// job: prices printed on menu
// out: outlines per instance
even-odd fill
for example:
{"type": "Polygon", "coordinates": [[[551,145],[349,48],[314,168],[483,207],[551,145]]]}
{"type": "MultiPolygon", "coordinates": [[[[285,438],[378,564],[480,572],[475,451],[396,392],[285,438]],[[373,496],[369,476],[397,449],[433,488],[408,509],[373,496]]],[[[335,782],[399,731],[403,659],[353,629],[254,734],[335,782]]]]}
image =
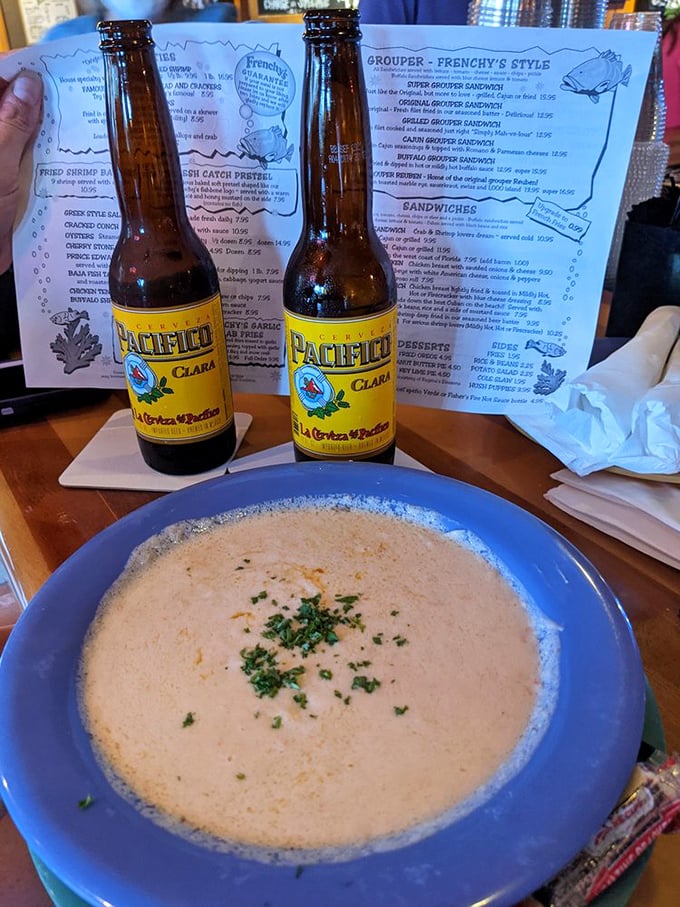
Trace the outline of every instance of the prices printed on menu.
{"type": "MultiPolygon", "coordinates": [[[[585,369],[594,334],[606,265],[655,38],[652,33],[596,30],[365,26],[362,49],[371,118],[375,224],[393,262],[399,285],[398,394],[401,401],[442,408],[494,413],[539,411],[564,381],[585,369]]],[[[287,394],[281,285],[286,263],[302,227],[299,167],[302,25],[162,25],[153,29],[158,59],[177,134],[190,219],[213,255],[219,273],[234,390],[287,394]]],[[[107,269],[120,224],[108,153],[101,59],[94,35],[32,47],[0,62],[0,74],[7,76],[23,65],[40,70],[47,88],[43,124],[24,172],[26,205],[16,228],[14,250],[24,363],[30,385],[122,387],[121,361],[112,325],[107,269]]]]}

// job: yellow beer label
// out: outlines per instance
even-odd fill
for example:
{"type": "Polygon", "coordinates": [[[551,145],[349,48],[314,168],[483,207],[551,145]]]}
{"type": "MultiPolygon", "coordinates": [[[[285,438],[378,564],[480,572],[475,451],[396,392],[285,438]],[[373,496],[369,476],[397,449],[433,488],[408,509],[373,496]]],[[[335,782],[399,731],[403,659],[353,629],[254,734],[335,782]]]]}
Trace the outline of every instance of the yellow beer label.
{"type": "Polygon", "coordinates": [[[180,308],[125,308],[112,304],[115,329],[120,345],[135,429],[140,436],[152,442],[183,443],[205,439],[220,432],[232,422],[234,417],[220,298],[218,294],[213,297],[180,308]]]}
{"type": "Polygon", "coordinates": [[[394,441],[396,430],[396,345],[397,307],[393,307],[378,314],[360,318],[308,318],[285,311],[285,324],[293,438],[297,446],[313,458],[367,458],[382,452],[394,441]]]}

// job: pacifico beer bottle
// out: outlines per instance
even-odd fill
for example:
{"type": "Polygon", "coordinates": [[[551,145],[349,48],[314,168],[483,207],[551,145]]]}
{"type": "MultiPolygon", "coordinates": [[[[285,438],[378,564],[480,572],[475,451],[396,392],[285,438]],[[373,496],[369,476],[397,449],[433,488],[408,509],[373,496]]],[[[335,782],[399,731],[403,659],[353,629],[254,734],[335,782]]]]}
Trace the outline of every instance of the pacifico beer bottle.
{"type": "Polygon", "coordinates": [[[305,64],[301,146],[303,219],[302,233],[288,263],[283,285],[286,340],[295,459],[366,460],[393,462],[396,427],[396,282],[388,256],[374,229],[372,215],[372,161],[368,109],[361,57],[359,15],[357,10],[312,10],[304,15],[305,64]]]}
{"type": "Polygon", "coordinates": [[[235,424],[219,285],[215,264],[187,218],[180,165],[174,131],[156,61],[150,23],[145,20],[99,22],[98,28],[104,63],[107,121],[114,178],[121,212],[121,232],[110,262],[109,281],[115,331],[119,341],[137,438],[145,462],[156,471],[172,474],[196,474],[226,463],[235,450],[235,424]]]}

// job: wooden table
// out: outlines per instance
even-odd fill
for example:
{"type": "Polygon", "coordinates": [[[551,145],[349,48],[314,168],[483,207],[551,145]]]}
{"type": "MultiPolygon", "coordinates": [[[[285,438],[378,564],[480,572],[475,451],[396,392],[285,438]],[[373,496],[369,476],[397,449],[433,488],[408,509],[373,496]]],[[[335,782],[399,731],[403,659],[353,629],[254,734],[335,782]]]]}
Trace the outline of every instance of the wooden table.
{"type": "MultiPolygon", "coordinates": [[[[398,441],[400,448],[435,471],[474,484],[518,504],[546,521],[570,540],[592,561],[619,597],[634,626],[649,681],[660,706],[669,750],[680,751],[680,575],[673,569],[626,546],[554,508],[542,495],[555,484],[549,475],[562,465],[549,453],[520,434],[503,417],[453,413],[401,405],[398,415],[398,441]]],[[[0,529],[8,550],[15,580],[28,600],[57,566],[97,532],[156,496],[149,493],[61,488],[57,478],[113,412],[125,404],[123,395],[113,394],[103,404],[54,415],[49,418],[0,430],[0,529]]],[[[0,904],[7,907],[49,907],[51,902],[40,885],[26,849],[8,816],[0,809],[0,904]]],[[[661,837],[630,903],[631,907],[672,907],[680,903],[680,836],[661,837]]],[[[239,453],[244,456],[290,439],[288,401],[285,397],[236,395],[237,410],[253,413],[253,423],[239,453]]]]}

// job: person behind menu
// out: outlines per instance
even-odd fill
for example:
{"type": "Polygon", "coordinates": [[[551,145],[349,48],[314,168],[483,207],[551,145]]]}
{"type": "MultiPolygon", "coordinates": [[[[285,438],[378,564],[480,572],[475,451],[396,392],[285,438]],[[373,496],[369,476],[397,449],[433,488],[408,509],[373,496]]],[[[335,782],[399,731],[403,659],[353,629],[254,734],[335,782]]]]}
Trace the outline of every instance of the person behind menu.
{"type": "Polygon", "coordinates": [[[37,129],[41,118],[43,87],[41,78],[37,73],[28,70],[19,72],[10,82],[0,77],[0,275],[9,269],[12,258],[12,233],[19,200],[19,174],[21,161],[37,129]]]}
{"type": "Polygon", "coordinates": [[[213,2],[200,9],[190,9],[184,5],[183,0],[76,0],[76,5],[79,15],[56,25],[46,31],[41,40],[49,41],[94,31],[98,21],[107,19],[111,20],[124,19],[147,19],[154,23],[183,21],[192,22],[237,22],[238,18],[236,7],[233,2],[213,2]]]}
{"type": "Polygon", "coordinates": [[[9,81],[0,76],[0,357],[4,357],[13,350],[18,343],[18,326],[13,272],[11,268],[12,258],[12,234],[19,201],[19,175],[21,162],[37,130],[42,114],[42,101],[43,87],[41,78],[36,72],[22,71],[9,81]]]}
{"type": "Polygon", "coordinates": [[[468,0],[360,0],[359,7],[362,24],[388,23],[393,24],[454,25],[467,24],[468,0]]]}

